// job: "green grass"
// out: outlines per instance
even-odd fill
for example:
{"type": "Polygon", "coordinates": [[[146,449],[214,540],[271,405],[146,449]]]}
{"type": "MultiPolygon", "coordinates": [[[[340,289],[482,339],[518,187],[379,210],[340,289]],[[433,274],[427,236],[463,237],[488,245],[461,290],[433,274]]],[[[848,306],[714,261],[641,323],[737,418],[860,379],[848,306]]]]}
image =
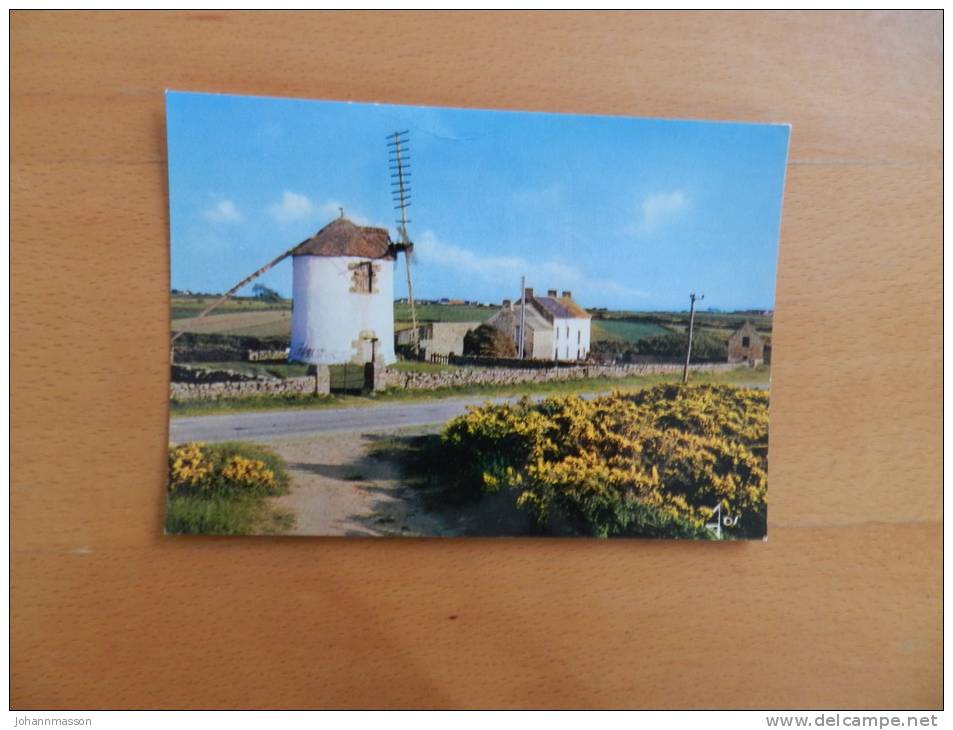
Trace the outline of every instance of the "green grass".
{"type": "Polygon", "coordinates": [[[290,316],[281,319],[259,323],[249,324],[223,330],[223,333],[242,336],[249,336],[262,338],[275,337],[281,337],[290,338],[291,326],[290,316]]]}
{"type": "MultiPolygon", "coordinates": [[[[773,320],[772,315],[750,312],[713,313],[695,311],[695,326],[700,329],[708,329],[729,334],[748,321],[761,333],[771,335],[773,320]]],[[[672,331],[685,331],[689,322],[689,312],[672,312],[608,311],[595,313],[593,323],[602,326],[609,322],[626,322],[655,324],[672,331]]]]}
{"type": "Polygon", "coordinates": [[[234,441],[202,446],[204,453],[219,464],[226,463],[233,455],[263,461],[275,475],[277,487],[267,492],[255,487],[239,486],[227,482],[219,475],[209,487],[199,491],[168,493],[166,501],[166,516],[165,529],[168,534],[217,535],[278,534],[289,532],[294,526],[296,518],[292,512],[275,506],[269,500],[270,496],[287,493],[290,481],[284,460],[270,449],[254,444],[234,441]]]}
{"type": "Polygon", "coordinates": [[[591,341],[597,341],[604,340],[629,342],[633,343],[650,336],[664,334],[668,334],[670,330],[658,324],[651,322],[637,322],[618,320],[593,320],[592,324],[591,341]]]}
{"type": "Polygon", "coordinates": [[[459,370],[460,366],[427,362],[408,360],[404,360],[391,364],[389,368],[396,371],[401,372],[435,373],[459,370]]]}
{"type": "MultiPolygon", "coordinates": [[[[173,400],[170,406],[171,417],[176,418],[203,415],[258,411],[352,407],[366,407],[385,402],[424,402],[446,398],[478,396],[493,397],[531,395],[563,395],[594,392],[607,392],[617,389],[627,392],[634,391],[660,383],[680,381],[680,374],[665,374],[615,378],[587,378],[502,385],[488,384],[463,385],[430,390],[414,390],[394,389],[366,395],[333,395],[320,397],[304,394],[274,395],[270,394],[230,399],[198,399],[181,402],[173,400]]],[[[770,372],[766,366],[752,369],[740,368],[724,372],[690,374],[690,383],[758,384],[769,384],[770,372]]]]}
{"type": "Polygon", "coordinates": [[[453,464],[447,462],[445,449],[442,443],[440,434],[418,434],[401,432],[401,433],[382,435],[372,443],[368,452],[371,458],[387,461],[397,466],[405,483],[414,489],[428,511],[437,511],[470,506],[480,498],[479,490],[457,488],[457,481],[453,464]]]}
{"type": "Polygon", "coordinates": [[[168,496],[166,507],[166,532],[172,534],[244,535],[251,534],[261,507],[261,500],[249,498],[240,499],[223,497],[179,496],[168,496]]]}
{"type": "MultiPolygon", "coordinates": [[[[470,305],[457,305],[428,304],[415,306],[417,323],[434,322],[451,322],[484,321],[496,313],[500,307],[482,307],[470,305]]],[[[411,320],[410,308],[407,304],[395,303],[394,308],[395,323],[409,324],[411,320]]]]}

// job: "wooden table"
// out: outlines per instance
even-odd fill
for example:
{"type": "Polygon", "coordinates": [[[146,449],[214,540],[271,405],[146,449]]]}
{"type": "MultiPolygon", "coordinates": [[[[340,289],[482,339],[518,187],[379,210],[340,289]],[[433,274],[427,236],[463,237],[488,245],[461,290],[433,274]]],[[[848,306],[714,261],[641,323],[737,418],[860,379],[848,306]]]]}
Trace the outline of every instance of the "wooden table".
{"type": "Polygon", "coordinates": [[[12,15],[12,702],[16,708],[615,707],[935,708],[941,705],[941,20],[939,13],[366,14],[94,13],[17,12],[12,15]],[[163,92],[164,88],[282,96],[645,116],[791,122],[793,131],[783,218],[774,338],[769,543],[743,544],[565,540],[175,539],[161,534],[168,414],[168,225],[163,92]]]}

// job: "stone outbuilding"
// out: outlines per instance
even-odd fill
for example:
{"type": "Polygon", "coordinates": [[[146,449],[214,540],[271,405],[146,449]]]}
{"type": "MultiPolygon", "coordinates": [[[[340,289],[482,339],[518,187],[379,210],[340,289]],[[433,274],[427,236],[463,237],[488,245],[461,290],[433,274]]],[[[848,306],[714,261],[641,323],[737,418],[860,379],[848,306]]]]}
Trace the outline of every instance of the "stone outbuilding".
{"type": "Polygon", "coordinates": [[[727,342],[728,358],[728,363],[747,363],[751,366],[756,366],[765,362],[765,340],[747,320],[743,325],[730,335],[727,342]]]}
{"type": "MultiPolygon", "coordinates": [[[[425,323],[418,326],[418,333],[419,353],[423,360],[430,360],[435,356],[439,357],[458,356],[463,354],[464,335],[480,326],[481,322],[437,322],[425,323]]],[[[396,339],[397,350],[406,354],[412,350],[414,342],[413,329],[408,328],[397,332],[396,339]]]]}

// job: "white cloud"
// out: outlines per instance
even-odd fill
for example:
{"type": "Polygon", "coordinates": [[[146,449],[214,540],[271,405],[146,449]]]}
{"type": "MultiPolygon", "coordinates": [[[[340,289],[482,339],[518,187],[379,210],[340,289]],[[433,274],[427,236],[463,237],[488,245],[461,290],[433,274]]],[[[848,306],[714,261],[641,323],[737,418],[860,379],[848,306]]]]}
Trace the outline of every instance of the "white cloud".
{"type": "Polygon", "coordinates": [[[608,279],[588,277],[579,267],[556,260],[540,260],[531,262],[518,256],[479,255],[468,249],[440,241],[432,231],[426,230],[415,243],[414,253],[422,265],[429,265],[452,269],[461,279],[470,274],[501,285],[500,297],[509,294],[511,289],[518,288],[519,277],[526,274],[528,286],[536,285],[539,292],[551,288],[572,289],[575,298],[592,298],[604,293],[641,298],[647,296],[642,292],[608,279]]]}
{"type": "Polygon", "coordinates": [[[232,201],[227,199],[222,199],[212,207],[203,212],[203,217],[207,220],[214,223],[235,223],[243,221],[243,216],[232,201]]]}
{"type": "Polygon", "coordinates": [[[472,273],[489,280],[512,276],[518,276],[525,273],[526,261],[518,257],[485,256],[481,257],[469,250],[441,242],[432,231],[426,230],[415,244],[414,253],[423,263],[454,269],[460,273],[472,273]]]}
{"type": "Polygon", "coordinates": [[[350,220],[359,225],[366,225],[367,221],[364,217],[347,209],[338,201],[332,200],[321,203],[315,203],[308,196],[290,191],[284,191],[279,202],[269,206],[268,211],[273,218],[280,224],[288,224],[301,221],[309,221],[326,223],[340,216],[342,208],[350,220]]]}
{"type": "Polygon", "coordinates": [[[668,193],[659,193],[648,195],[641,203],[641,217],[635,228],[635,232],[643,234],[652,232],[660,225],[673,218],[687,206],[686,198],[680,190],[668,193]]]}
{"type": "Polygon", "coordinates": [[[280,202],[269,206],[268,210],[271,215],[278,223],[286,224],[311,218],[315,213],[315,206],[307,196],[288,191],[284,191],[280,202]]]}

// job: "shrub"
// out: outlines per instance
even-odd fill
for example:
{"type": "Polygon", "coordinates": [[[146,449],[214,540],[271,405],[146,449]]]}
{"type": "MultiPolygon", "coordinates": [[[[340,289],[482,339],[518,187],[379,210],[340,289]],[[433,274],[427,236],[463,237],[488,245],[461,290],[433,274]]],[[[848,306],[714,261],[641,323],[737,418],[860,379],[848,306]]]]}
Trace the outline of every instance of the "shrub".
{"type": "Polygon", "coordinates": [[[263,447],[239,442],[226,442],[212,445],[190,442],[169,449],[169,492],[176,495],[193,494],[243,493],[276,494],[283,492],[287,485],[288,477],[282,460],[273,452],[263,447]]]}
{"type": "MultiPolygon", "coordinates": [[[[598,361],[628,363],[647,358],[677,362],[684,362],[687,345],[687,333],[667,333],[643,338],[634,343],[603,340],[592,343],[591,356],[598,361]]],[[[727,342],[711,332],[696,331],[693,337],[692,352],[692,362],[727,362],[727,342]]]]}
{"type": "Polygon", "coordinates": [[[732,538],[764,535],[766,514],[768,394],[724,385],[662,385],[630,395],[615,394],[590,400],[572,396],[533,403],[526,399],[516,404],[471,408],[467,414],[451,421],[441,435],[448,462],[456,465],[458,489],[486,493],[509,489],[520,508],[528,510],[542,530],[604,536],[621,535],[689,537],[712,537],[706,526],[717,507],[737,524],[723,527],[723,534],[732,538]]]}
{"type": "MultiPolygon", "coordinates": [[[[675,358],[684,359],[688,343],[688,333],[668,333],[644,338],[635,343],[635,351],[641,355],[649,355],[664,358],[675,358]]],[[[727,342],[718,336],[708,332],[697,332],[693,335],[692,344],[692,361],[698,362],[709,361],[727,361],[727,342]]]]}
{"type": "Polygon", "coordinates": [[[249,534],[253,532],[285,532],[294,524],[294,516],[270,505],[266,498],[288,492],[289,479],[283,460],[271,450],[250,443],[230,442],[208,445],[192,442],[169,448],[169,479],[167,497],[166,532],[182,534],[249,534]]]}
{"type": "Polygon", "coordinates": [[[465,334],[463,344],[463,355],[468,356],[475,356],[505,358],[515,357],[517,353],[515,344],[511,337],[504,332],[486,324],[481,325],[465,334]]]}

